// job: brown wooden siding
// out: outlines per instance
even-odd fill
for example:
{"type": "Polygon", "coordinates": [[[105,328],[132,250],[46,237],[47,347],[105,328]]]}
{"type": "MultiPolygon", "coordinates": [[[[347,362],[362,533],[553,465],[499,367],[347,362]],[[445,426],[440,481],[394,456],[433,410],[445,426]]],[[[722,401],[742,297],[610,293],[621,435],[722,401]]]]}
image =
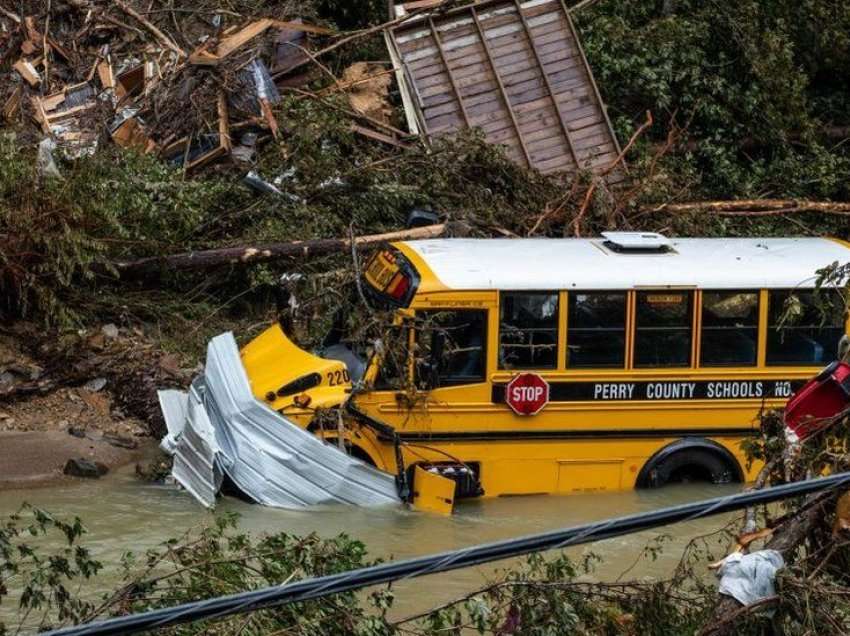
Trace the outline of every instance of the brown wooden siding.
{"type": "Polygon", "coordinates": [[[491,0],[406,22],[392,30],[393,41],[404,67],[408,88],[418,107],[417,118],[427,138],[449,134],[465,127],[481,127],[488,142],[502,144],[511,159],[547,173],[562,171],[573,173],[580,167],[600,171],[616,159],[619,148],[568,13],[560,0],[491,0]]]}

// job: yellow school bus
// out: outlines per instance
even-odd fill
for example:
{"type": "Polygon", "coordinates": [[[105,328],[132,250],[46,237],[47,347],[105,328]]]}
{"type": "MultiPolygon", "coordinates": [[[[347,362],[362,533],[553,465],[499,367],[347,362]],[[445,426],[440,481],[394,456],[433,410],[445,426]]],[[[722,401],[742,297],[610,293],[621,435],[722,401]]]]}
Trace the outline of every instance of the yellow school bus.
{"type": "Polygon", "coordinates": [[[296,347],[276,324],[245,347],[241,354],[256,397],[304,427],[336,444],[341,439],[350,453],[406,481],[417,466],[456,480],[458,497],[588,492],[660,486],[673,481],[700,479],[720,483],[750,480],[759,466],[748,466],[739,444],[758,429],[761,410],[782,407],[794,390],[836,357],[839,341],[849,328],[840,289],[814,290],[818,269],[850,261],[850,245],[837,240],[812,238],[722,239],[669,239],[657,233],[617,233],[589,239],[443,239],[394,243],[378,251],[365,263],[362,287],[374,304],[394,308],[396,320],[359,373],[341,356],[311,354],[296,347]]]}

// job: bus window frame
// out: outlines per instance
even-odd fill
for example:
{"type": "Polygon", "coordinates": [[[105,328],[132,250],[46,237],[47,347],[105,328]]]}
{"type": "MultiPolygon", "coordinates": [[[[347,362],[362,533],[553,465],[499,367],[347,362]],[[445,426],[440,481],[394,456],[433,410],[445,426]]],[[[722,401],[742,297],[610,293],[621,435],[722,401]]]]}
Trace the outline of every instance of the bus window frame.
{"type": "Polygon", "coordinates": [[[647,373],[659,372],[666,373],[684,370],[693,370],[697,368],[699,349],[699,317],[701,312],[697,309],[701,304],[701,295],[699,289],[692,287],[665,287],[661,288],[651,287],[641,287],[630,290],[630,319],[627,323],[628,327],[627,339],[629,346],[627,370],[636,372],[647,373]],[[687,294],[690,308],[690,325],[689,358],[687,364],[662,366],[654,365],[637,365],[635,361],[636,355],[637,329],[637,303],[639,294],[653,294],[651,293],[663,294],[667,293],[672,294],[682,293],[687,294]]]}
{"type": "Polygon", "coordinates": [[[565,370],[563,349],[565,341],[565,336],[562,332],[565,328],[565,304],[566,298],[563,290],[531,289],[516,290],[512,289],[498,289],[496,296],[497,300],[495,310],[496,324],[495,339],[493,343],[493,347],[495,354],[495,372],[500,373],[535,372],[540,373],[551,373],[565,370]],[[555,345],[555,357],[554,362],[551,366],[517,367],[509,368],[503,367],[501,358],[502,350],[501,330],[502,322],[502,298],[504,294],[543,294],[556,296],[558,305],[555,314],[555,328],[556,332],[555,345]]]}
{"type": "MultiPolygon", "coordinates": [[[[490,382],[489,358],[491,346],[489,339],[491,327],[490,323],[492,310],[488,307],[427,306],[429,307],[418,307],[411,319],[411,325],[409,329],[409,345],[408,368],[409,377],[417,391],[426,392],[446,388],[472,386],[490,382]],[[467,381],[455,380],[445,383],[439,382],[434,386],[423,388],[418,385],[421,378],[417,378],[416,357],[413,353],[419,344],[417,338],[423,333],[416,328],[416,322],[421,315],[430,313],[437,314],[445,312],[463,313],[476,312],[484,314],[481,324],[484,330],[481,342],[481,375],[472,382],[467,381]]],[[[430,335],[433,339],[433,330],[430,335]]]]}
{"type": "Polygon", "coordinates": [[[581,373],[616,373],[631,370],[629,357],[630,343],[630,307],[633,291],[626,289],[600,289],[575,289],[568,292],[562,292],[561,306],[564,316],[562,323],[563,336],[559,341],[559,368],[568,372],[581,373]],[[623,294],[623,331],[624,339],[623,360],[621,366],[570,366],[568,362],[569,332],[570,326],[569,303],[572,294],[623,294]]]}
{"type": "Polygon", "coordinates": [[[763,321],[763,314],[765,309],[766,297],[764,288],[737,288],[733,289],[699,289],[699,301],[696,311],[699,319],[695,332],[697,336],[698,346],[696,351],[697,357],[694,359],[698,368],[703,369],[719,370],[740,368],[745,369],[750,369],[762,367],[762,348],[766,327],[763,321]],[[704,364],[702,360],[703,330],[704,296],[707,293],[746,294],[755,294],[757,303],[756,318],[756,333],[754,362],[747,364],[737,363],[715,364],[704,364]]]}
{"type": "MultiPolygon", "coordinates": [[[[837,351],[825,352],[826,361],[821,362],[769,362],[768,357],[768,349],[770,342],[770,333],[772,328],[770,311],[771,293],[817,293],[817,287],[807,287],[799,286],[794,288],[782,287],[764,288],[764,295],[764,351],[763,365],[765,369],[796,368],[816,369],[824,366],[837,357],[837,351]]],[[[843,335],[850,334],[850,317],[845,306],[844,320],[841,326],[843,335]]],[[[841,294],[841,288],[824,287],[820,289],[831,290],[841,294]]],[[[836,326],[831,328],[840,328],[836,326]]]]}

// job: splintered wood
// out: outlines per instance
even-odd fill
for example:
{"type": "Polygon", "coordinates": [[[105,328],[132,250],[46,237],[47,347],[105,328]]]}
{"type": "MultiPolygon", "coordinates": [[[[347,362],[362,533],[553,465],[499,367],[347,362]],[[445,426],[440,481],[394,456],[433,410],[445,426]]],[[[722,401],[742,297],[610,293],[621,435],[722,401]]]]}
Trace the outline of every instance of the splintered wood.
{"type": "Polygon", "coordinates": [[[206,44],[191,54],[189,60],[191,64],[214,66],[271,28],[291,30],[324,35],[330,35],[332,31],[325,28],[298,22],[288,22],[267,18],[252,22],[236,32],[227,35],[217,43],[212,51],[206,44]]]}
{"type": "MultiPolygon", "coordinates": [[[[507,154],[517,162],[547,173],[563,171],[571,174],[586,168],[600,174],[618,157],[619,148],[574,27],[562,2],[555,0],[494,0],[413,18],[394,27],[390,33],[391,46],[403,66],[402,89],[406,94],[406,103],[415,103],[414,117],[420,130],[429,138],[453,133],[463,128],[476,127],[482,129],[488,142],[505,146],[507,154]]],[[[609,183],[623,179],[618,171],[607,176],[609,183]]]]}

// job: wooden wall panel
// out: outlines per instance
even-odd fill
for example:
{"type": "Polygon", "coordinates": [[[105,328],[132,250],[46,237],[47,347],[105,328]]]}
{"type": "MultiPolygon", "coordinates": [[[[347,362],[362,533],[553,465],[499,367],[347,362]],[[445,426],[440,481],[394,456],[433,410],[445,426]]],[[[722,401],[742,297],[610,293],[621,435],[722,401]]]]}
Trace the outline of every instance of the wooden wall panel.
{"type": "MultiPolygon", "coordinates": [[[[590,70],[565,7],[560,0],[489,0],[423,17],[415,17],[393,29],[391,36],[405,70],[408,88],[418,107],[417,117],[427,138],[450,134],[466,127],[481,127],[488,142],[504,145],[509,157],[543,172],[575,172],[579,169],[603,170],[617,157],[619,149],[590,70]]],[[[610,180],[621,179],[619,171],[610,180]]]]}

